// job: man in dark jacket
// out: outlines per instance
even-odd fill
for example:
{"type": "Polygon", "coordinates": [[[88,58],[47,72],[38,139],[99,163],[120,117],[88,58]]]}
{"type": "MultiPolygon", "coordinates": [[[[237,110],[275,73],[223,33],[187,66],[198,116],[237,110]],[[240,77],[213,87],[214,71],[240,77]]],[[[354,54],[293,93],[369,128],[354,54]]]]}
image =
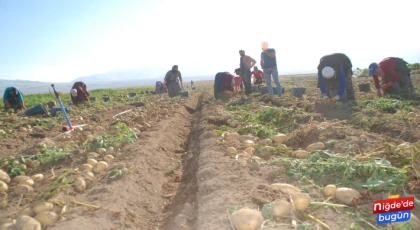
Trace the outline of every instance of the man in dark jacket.
{"type": "Polygon", "coordinates": [[[324,100],[328,100],[330,98],[333,103],[338,100],[342,101],[351,100],[355,100],[355,96],[352,81],[352,64],[349,58],[345,54],[339,53],[334,53],[322,57],[318,66],[318,86],[322,94],[324,100]]]}
{"type": "Polygon", "coordinates": [[[371,63],[369,66],[369,72],[373,79],[378,97],[381,96],[381,88],[385,94],[396,92],[407,91],[407,89],[414,94],[415,90],[411,78],[411,70],[407,66],[408,63],[403,60],[404,59],[393,57],[384,58],[384,59],[378,63],[371,63]],[[378,77],[382,77],[382,84],[380,88],[379,81],[378,77]]]}
{"type": "Polygon", "coordinates": [[[339,53],[333,53],[322,57],[318,66],[318,86],[320,89],[324,100],[328,100],[329,97],[334,102],[338,100],[342,101],[351,100],[355,100],[352,78],[353,73],[352,69],[352,65],[350,60],[345,54],[339,53]]]}

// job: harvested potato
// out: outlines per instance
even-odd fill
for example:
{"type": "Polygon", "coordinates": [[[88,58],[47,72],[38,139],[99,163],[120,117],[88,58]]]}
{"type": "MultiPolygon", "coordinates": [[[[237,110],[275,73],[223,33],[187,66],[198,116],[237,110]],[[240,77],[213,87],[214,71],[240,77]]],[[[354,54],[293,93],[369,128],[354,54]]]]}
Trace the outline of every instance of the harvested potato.
{"type": "Polygon", "coordinates": [[[114,158],[114,156],[110,155],[105,155],[104,157],[104,161],[109,162],[113,162],[114,158]]]}
{"type": "Polygon", "coordinates": [[[86,187],[86,183],[84,179],[80,177],[79,177],[75,179],[74,184],[75,189],[77,192],[81,192],[85,191],[86,187]]]}
{"type": "Polygon", "coordinates": [[[241,136],[237,133],[226,133],[225,137],[224,137],[227,141],[234,140],[238,140],[240,137],[241,136]]]}
{"type": "Polygon", "coordinates": [[[106,153],[106,149],[104,148],[98,148],[96,151],[97,153],[102,154],[106,153]]]}
{"type": "Polygon", "coordinates": [[[0,192],[7,192],[8,190],[8,186],[5,182],[1,181],[0,182],[0,192]]]}
{"type": "Polygon", "coordinates": [[[301,158],[305,158],[309,156],[312,153],[305,150],[296,150],[292,152],[291,155],[292,157],[301,158]]]}
{"type": "Polygon", "coordinates": [[[114,147],[108,147],[107,152],[109,153],[113,153],[114,151],[114,147]]]}
{"type": "Polygon", "coordinates": [[[27,168],[28,167],[24,164],[20,164],[19,167],[26,170],[27,168]]]}
{"type": "Polygon", "coordinates": [[[244,208],[239,210],[232,214],[231,219],[233,225],[236,230],[257,230],[261,229],[264,219],[262,215],[259,211],[247,208],[244,208]]]}
{"type": "Polygon", "coordinates": [[[324,195],[328,197],[335,197],[335,194],[337,189],[335,185],[328,185],[324,187],[324,195]]]}
{"type": "Polygon", "coordinates": [[[310,197],[308,194],[304,193],[295,193],[291,195],[294,205],[296,210],[300,211],[304,211],[309,207],[310,203],[310,197]]]}
{"type": "Polygon", "coordinates": [[[87,160],[87,163],[93,166],[97,164],[97,161],[94,159],[91,158],[87,160]]]}
{"type": "Polygon", "coordinates": [[[244,151],[248,153],[248,154],[252,156],[255,152],[255,149],[252,147],[247,147],[244,151]]]}
{"type": "Polygon", "coordinates": [[[44,177],[43,174],[36,174],[32,176],[31,175],[31,179],[36,182],[36,181],[43,180],[44,177]]]}
{"type": "Polygon", "coordinates": [[[58,219],[58,215],[54,212],[50,211],[45,211],[38,213],[35,217],[36,220],[40,222],[42,226],[52,225],[56,223],[58,219]]]}
{"type": "Polygon", "coordinates": [[[5,223],[4,225],[3,223],[0,227],[0,230],[14,230],[16,229],[16,225],[12,223],[5,223]]]}
{"type": "Polygon", "coordinates": [[[325,144],[321,142],[315,142],[317,143],[310,144],[307,148],[306,150],[309,152],[311,152],[317,150],[324,150],[325,148],[325,144]]]}
{"type": "Polygon", "coordinates": [[[337,188],[335,195],[336,199],[340,202],[347,205],[352,205],[355,200],[356,199],[360,198],[361,194],[356,190],[352,188],[348,188],[342,187],[344,188],[337,188]]]}
{"type": "Polygon", "coordinates": [[[19,216],[16,221],[16,230],[41,230],[41,224],[35,219],[29,216],[23,215],[21,216],[19,216]]]}
{"type": "Polygon", "coordinates": [[[283,200],[276,200],[272,210],[272,213],[273,217],[277,218],[286,217],[284,216],[289,216],[290,214],[291,205],[290,202],[283,200]]]}
{"type": "Polygon", "coordinates": [[[54,207],[54,205],[52,203],[48,202],[41,202],[37,204],[33,207],[33,211],[37,214],[45,211],[52,211],[54,207]]]}
{"type": "Polygon", "coordinates": [[[284,147],[284,149],[288,147],[284,144],[279,144],[278,143],[277,148],[279,148],[283,149],[284,147]]]}
{"type": "Polygon", "coordinates": [[[276,143],[282,143],[286,141],[287,140],[287,136],[285,134],[279,133],[273,137],[272,136],[272,140],[276,143]]]}
{"type": "Polygon", "coordinates": [[[98,163],[93,166],[93,172],[96,173],[100,173],[107,170],[108,169],[108,165],[107,163],[103,161],[99,161],[98,163]]]}
{"type": "Polygon", "coordinates": [[[248,140],[244,141],[244,146],[249,147],[250,147],[254,146],[254,142],[251,140],[248,140]]]}
{"type": "Polygon", "coordinates": [[[89,170],[90,171],[86,170],[85,170],[83,171],[82,172],[82,177],[87,180],[89,181],[93,181],[94,179],[94,174],[89,170]]]}
{"type": "Polygon", "coordinates": [[[275,183],[270,185],[273,191],[279,191],[285,194],[292,195],[292,194],[300,192],[300,190],[296,187],[292,185],[284,183],[275,183]]]}
{"type": "Polygon", "coordinates": [[[90,164],[84,164],[80,167],[82,171],[86,170],[91,171],[92,169],[92,165],[90,164]]]}
{"type": "Polygon", "coordinates": [[[15,177],[12,179],[12,182],[18,184],[22,182],[23,181],[29,180],[30,178],[28,176],[20,175],[15,177]]]}
{"type": "Polygon", "coordinates": [[[28,165],[32,168],[35,169],[39,167],[40,166],[40,162],[38,160],[35,160],[31,161],[32,162],[28,165]]]}
{"type": "Polygon", "coordinates": [[[235,156],[237,154],[237,150],[233,147],[228,147],[226,151],[226,155],[231,156],[235,156]]]}
{"type": "Polygon", "coordinates": [[[260,141],[260,143],[264,145],[269,145],[273,143],[273,141],[271,139],[267,138],[260,141]]]}
{"type": "Polygon", "coordinates": [[[33,180],[29,178],[29,179],[21,181],[19,184],[33,186],[34,182],[33,180]]]}
{"type": "Polygon", "coordinates": [[[94,152],[90,152],[86,154],[87,158],[90,159],[95,159],[99,157],[100,155],[98,153],[94,152]]]}
{"type": "Polygon", "coordinates": [[[15,186],[13,189],[14,193],[19,196],[22,195],[28,194],[29,193],[33,191],[33,188],[32,187],[28,185],[23,185],[22,184],[15,186]]]}

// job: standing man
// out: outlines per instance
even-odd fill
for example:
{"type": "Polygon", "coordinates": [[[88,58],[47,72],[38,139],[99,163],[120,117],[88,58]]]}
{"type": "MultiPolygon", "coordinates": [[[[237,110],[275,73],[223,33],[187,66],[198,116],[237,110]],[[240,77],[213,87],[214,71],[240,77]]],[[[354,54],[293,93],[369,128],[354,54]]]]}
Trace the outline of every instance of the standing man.
{"type": "Polygon", "coordinates": [[[263,52],[261,54],[261,59],[260,63],[264,73],[264,76],[266,80],[268,90],[270,95],[274,95],[272,85],[272,77],[277,87],[277,90],[278,96],[282,96],[282,92],[281,85],[279,79],[276,60],[276,54],[274,49],[270,48],[268,48],[268,44],[267,42],[263,42],[262,44],[262,48],[263,52]]]}
{"type": "Polygon", "coordinates": [[[22,109],[26,110],[27,109],[24,102],[22,94],[18,88],[13,86],[11,87],[7,87],[4,92],[3,99],[5,106],[5,108],[6,110],[13,109],[15,110],[22,109]]]}
{"type": "Polygon", "coordinates": [[[257,66],[254,66],[254,71],[252,71],[252,74],[254,78],[254,85],[261,85],[262,83],[262,79],[264,75],[264,73],[260,70],[259,70],[257,66]]]}
{"type": "Polygon", "coordinates": [[[378,63],[373,63],[369,65],[369,72],[372,77],[373,78],[377,94],[377,96],[381,96],[381,88],[385,94],[396,92],[401,92],[407,90],[414,94],[415,90],[411,78],[411,70],[407,66],[408,63],[403,60],[404,59],[393,57],[384,58],[384,59],[378,63]],[[379,81],[378,77],[382,77],[382,87],[379,86],[379,81]]]}
{"type": "Polygon", "coordinates": [[[251,69],[256,63],[256,61],[252,58],[249,56],[245,55],[245,51],[244,50],[240,50],[239,53],[241,57],[240,58],[240,67],[241,75],[243,76],[243,80],[245,85],[245,95],[247,96],[251,94],[252,93],[251,78],[252,72],[251,74],[251,69]]]}

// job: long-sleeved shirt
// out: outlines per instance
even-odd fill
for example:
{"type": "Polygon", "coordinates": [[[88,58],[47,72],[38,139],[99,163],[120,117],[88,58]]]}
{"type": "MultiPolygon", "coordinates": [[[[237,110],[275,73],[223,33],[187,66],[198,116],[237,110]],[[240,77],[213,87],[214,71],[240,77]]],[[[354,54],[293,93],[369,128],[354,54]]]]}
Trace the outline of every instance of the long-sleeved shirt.
{"type": "Polygon", "coordinates": [[[20,91],[17,87],[7,87],[5,91],[4,90],[3,101],[7,101],[10,100],[10,89],[12,88],[16,88],[17,92],[17,97],[16,95],[18,102],[23,103],[24,101],[23,97],[20,91]]]}
{"type": "MultiPolygon", "coordinates": [[[[393,84],[398,81],[399,81],[400,77],[398,74],[395,70],[397,63],[395,59],[391,58],[385,58],[379,63],[378,64],[379,67],[381,67],[385,75],[388,75],[392,77],[392,82],[393,84]]],[[[379,80],[377,76],[376,75],[372,75],[373,81],[374,79],[374,84],[376,89],[379,89],[379,80]]]]}
{"type": "MultiPolygon", "coordinates": [[[[339,70],[337,77],[339,82],[339,88],[337,94],[338,95],[342,96],[344,92],[346,89],[346,76],[343,68],[341,67],[339,70]]],[[[326,94],[327,93],[325,81],[323,76],[322,75],[322,70],[319,70],[318,73],[318,83],[322,94],[326,94]]],[[[333,79],[332,79],[330,80],[335,80],[333,79]]]]}

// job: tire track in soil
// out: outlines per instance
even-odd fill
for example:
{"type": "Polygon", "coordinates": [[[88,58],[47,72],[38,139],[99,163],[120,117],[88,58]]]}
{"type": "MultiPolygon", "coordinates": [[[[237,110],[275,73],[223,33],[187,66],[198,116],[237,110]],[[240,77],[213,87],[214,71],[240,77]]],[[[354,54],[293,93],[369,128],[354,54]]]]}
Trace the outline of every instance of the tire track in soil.
{"type": "MultiPolygon", "coordinates": [[[[59,230],[78,229],[108,229],[144,229],[157,230],[163,220],[162,211],[166,205],[170,202],[171,196],[166,193],[168,189],[176,191],[181,177],[179,173],[181,166],[178,160],[182,151],[182,146],[187,138],[190,131],[190,122],[191,116],[186,107],[178,106],[171,114],[170,118],[162,120],[155,126],[140,135],[140,139],[133,144],[125,147],[121,150],[122,158],[118,165],[131,169],[133,173],[118,179],[109,179],[105,174],[97,176],[99,181],[89,183],[85,192],[74,196],[62,194],[52,200],[76,200],[83,203],[95,205],[120,212],[119,214],[99,209],[95,210],[82,206],[70,206],[66,219],[57,223],[49,229],[59,230]]],[[[180,104],[189,104],[198,98],[193,95],[180,104]]]]}

